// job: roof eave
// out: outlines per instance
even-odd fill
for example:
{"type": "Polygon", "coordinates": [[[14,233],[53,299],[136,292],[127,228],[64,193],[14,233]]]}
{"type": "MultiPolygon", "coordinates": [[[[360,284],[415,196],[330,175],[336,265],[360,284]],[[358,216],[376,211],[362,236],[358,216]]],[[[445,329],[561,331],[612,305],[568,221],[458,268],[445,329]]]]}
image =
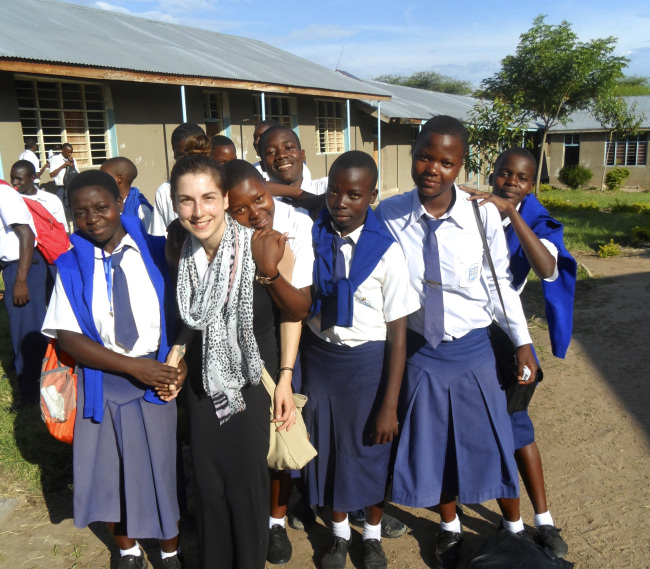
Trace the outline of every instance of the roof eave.
{"type": "Polygon", "coordinates": [[[392,97],[377,94],[352,92],[250,81],[213,77],[184,76],[125,69],[98,67],[73,64],[62,64],[44,61],[38,61],[4,58],[0,58],[0,71],[69,77],[107,81],[121,81],[220,88],[226,88],[296,95],[302,95],[323,96],[359,100],[373,100],[388,101],[392,97]]]}

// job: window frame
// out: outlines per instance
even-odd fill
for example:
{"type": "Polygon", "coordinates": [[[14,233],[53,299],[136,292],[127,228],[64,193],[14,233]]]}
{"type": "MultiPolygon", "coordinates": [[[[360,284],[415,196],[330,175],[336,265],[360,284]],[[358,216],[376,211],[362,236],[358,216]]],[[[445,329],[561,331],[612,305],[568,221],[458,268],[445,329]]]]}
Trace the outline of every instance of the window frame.
{"type": "Polygon", "coordinates": [[[346,140],[345,134],[346,124],[346,112],[343,102],[335,99],[315,99],[316,110],[315,111],[315,146],[316,154],[339,154],[345,152],[346,140]],[[330,116],[329,111],[329,105],[335,105],[339,110],[340,116],[330,116]],[[320,121],[324,121],[328,124],[322,129],[320,121]],[[332,150],[330,144],[333,139],[335,146],[332,150]],[[321,109],[325,109],[325,115],[320,114],[321,109]],[[332,124],[336,125],[332,128],[332,124]],[[320,134],[324,131],[324,135],[320,134]]]}
{"type": "Polygon", "coordinates": [[[16,74],[15,78],[19,116],[23,138],[37,137],[39,149],[37,154],[41,162],[49,160],[48,155],[60,144],[72,143],[76,162],[81,167],[89,167],[98,166],[112,155],[111,147],[109,115],[112,111],[110,92],[104,83],[16,74]],[[55,96],[49,99],[44,98],[46,84],[51,84],[50,94],[55,96]],[[32,105],[27,105],[23,102],[29,98],[32,105]],[[30,92],[21,96],[21,91],[30,92]],[[57,101],[48,105],[47,101],[57,101]],[[78,92],[80,98],[74,99],[78,92]],[[93,108],[92,102],[99,108],[93,108]],[[80,105],[74,105],[78,101],[80,105]]]}
{"type": "MultiPolygon", "coordinates": [[[[265,93],[265,119],[272,119],[278,122],[283,126],[295,130],[297,125],[297,98],[278,95],[269,95],[265,93]],[[275,112],[278,108],[280,112],[275,112]]],[[[261,104],[261,94],[253,94],[253,119],[256,124],[262,121],[261,104]]]]}
{"type": "Polygon", "coordinates": [[[608,140],[605,145],[604,162],[605,167],[613,166],[614,167],[643,167],[647,166],[648,156],[648,131],[643,131],[634,136],[630,136],[619,139],[615,139],[610,142],[608,140]],[[630,148],[632,144],[636,145],[634,152],[634,163],[628,163],[630,148]],[[623,162],[618,162],[619,146],[623,148],[622,154],[624,158],[623,162]],[[645,148],[642,154],[643,161],[639,163],[639,150],[642,146],[645,148]],[[611,163],[610,162],[610,148],[613,148],[611,163]]]}

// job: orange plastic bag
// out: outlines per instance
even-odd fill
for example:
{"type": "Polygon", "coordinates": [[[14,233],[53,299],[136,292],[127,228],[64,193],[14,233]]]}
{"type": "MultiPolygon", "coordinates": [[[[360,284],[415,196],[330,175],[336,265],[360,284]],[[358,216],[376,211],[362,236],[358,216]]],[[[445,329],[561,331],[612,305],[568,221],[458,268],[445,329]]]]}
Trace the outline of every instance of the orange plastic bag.
{"type": "Polygon", "coordinates": [[[57,439],[68,444],[72,444],[76,414],[77,384],[77,376],[73,371],[76,362],[66,353],[56,349],[56,340],[52,339],[49,343],[43,363],[40,381],[40,402],[42,418],[51,434],[57,439]]]}

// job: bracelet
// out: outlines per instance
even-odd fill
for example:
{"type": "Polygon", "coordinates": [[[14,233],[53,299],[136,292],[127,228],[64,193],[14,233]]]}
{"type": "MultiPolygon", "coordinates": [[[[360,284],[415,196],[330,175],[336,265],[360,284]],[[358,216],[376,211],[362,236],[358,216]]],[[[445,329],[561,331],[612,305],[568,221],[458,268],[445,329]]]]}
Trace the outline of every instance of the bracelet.
{"type": "Polygon", "coordinates": [[[282,371],[289,371],[293,372],[295,370],[291,367],[283,367],[279,369],[278,370],[276,373],[276,378],[280,378],[279,377],[282,371]]]}
{"type": "Polygon", "coordinates": [[[258,275],[255,277],[257,282],[263,286],[267,286],[271,284],[275,281],[280,277],[280,272],[278,269],[278,273],[275,276],[271,277],[266,277],[258,275]]]}

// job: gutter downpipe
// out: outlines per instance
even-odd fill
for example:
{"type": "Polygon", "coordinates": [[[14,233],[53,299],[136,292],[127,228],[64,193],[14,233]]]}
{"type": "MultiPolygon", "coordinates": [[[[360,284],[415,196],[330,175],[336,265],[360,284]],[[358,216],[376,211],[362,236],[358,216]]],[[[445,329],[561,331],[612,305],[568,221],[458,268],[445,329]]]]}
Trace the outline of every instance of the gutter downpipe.
{"type": "Polygon", "coordinates": [[[378,198],[380,202],[381,200],[382,177],[381,172],[381,111],[381,101],[378,101],[377,126],[378,124],[378,198]]]}
{"type": "Polygon", "coordinates": [[[185,86],[181,84],[181,93],[182,115],[182,119],[183,123],[186,123],[187,121],[186,100],[185,95],[185,86]]]}
{"type": "Polygon", "coordinates": [[[351,145],[351,130],[350,107],[350,101],[348,98],[346,101],[347,127],[347,149],[348,151],[352,150],[351,145]]]}
{"type": "Polygon", "coordinates": [[[261,119],[262,121],[266,120],[265,103],[265,93],[261,91],[261,119]]]}

